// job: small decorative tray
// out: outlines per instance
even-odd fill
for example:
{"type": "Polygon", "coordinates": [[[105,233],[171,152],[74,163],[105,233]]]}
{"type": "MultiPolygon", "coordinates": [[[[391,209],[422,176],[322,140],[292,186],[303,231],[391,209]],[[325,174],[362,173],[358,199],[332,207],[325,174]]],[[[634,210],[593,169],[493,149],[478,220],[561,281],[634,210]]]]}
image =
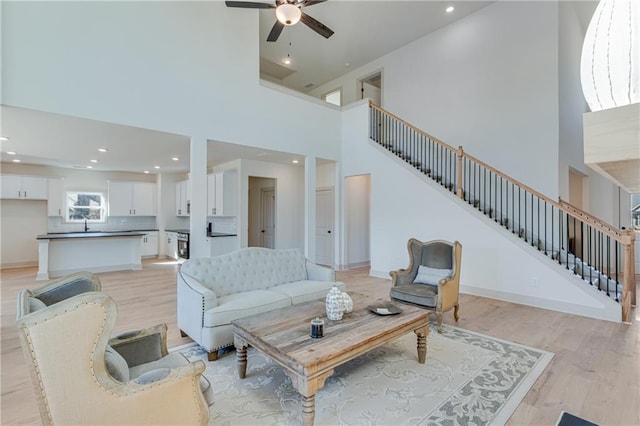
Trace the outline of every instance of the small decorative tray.
{"type": "Polygon", "coordinates": [[[367,306],[367,310],[368,309],[375,314],[384,316],[389,315],[393,315],[401,313],[402,309],[390,303],[381,303],[383,304],[371,305],[367,306]]]}

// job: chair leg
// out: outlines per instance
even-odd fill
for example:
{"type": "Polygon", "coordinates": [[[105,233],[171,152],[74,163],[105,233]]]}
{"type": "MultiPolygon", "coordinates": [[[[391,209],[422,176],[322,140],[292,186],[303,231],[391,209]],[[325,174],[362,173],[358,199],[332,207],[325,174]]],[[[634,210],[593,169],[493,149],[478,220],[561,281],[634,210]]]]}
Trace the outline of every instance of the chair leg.
{"type": "Polygon", "coordinates": [[[436,314],[437,320],[437,329],[438,333],[442,333],[442,326],[443,316],[441,312],[437,312],[436,314]]]}
{"type": "Polygon", "coordinates": [[[213,351],[208,353],[207,358],[208,356],[208,361],[216,361],[218,358],[218,351],[216,350],[213,351]]]}
{"type": "Polygon", "coordinates": [[[454,307],[454,318],[457,323],[459,319],[459,304],[456,304],[454,307]]]}

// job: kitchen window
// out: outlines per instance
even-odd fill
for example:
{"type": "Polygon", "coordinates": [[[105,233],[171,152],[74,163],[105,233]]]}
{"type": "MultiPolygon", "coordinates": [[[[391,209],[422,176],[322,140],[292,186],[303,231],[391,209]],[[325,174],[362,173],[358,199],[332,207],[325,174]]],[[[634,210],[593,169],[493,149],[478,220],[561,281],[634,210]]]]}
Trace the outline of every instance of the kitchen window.
{"type": "Polygon", "coordinates": [[[67,222],[84,222],[85,220],[93,222],[105,222],[105,198],[102,193],[90,192],[76,192],[70,191],[66,193],[66,218],[67,222]]]}

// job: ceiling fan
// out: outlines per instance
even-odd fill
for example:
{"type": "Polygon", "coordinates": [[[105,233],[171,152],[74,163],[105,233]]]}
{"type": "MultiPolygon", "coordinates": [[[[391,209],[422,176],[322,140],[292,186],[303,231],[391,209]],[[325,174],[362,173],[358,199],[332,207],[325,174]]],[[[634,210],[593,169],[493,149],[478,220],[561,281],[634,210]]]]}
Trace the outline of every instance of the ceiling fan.
{"type": "Polygon", "coordinates": [[[275,9],[275,13],[277,19],[270,32],[267,39],[268,42],[276,42],[284,27],[294,25],[300,21],[325,38],[331,37],[334,33],[331,29],[305,13],[300,9],[327,1],[325,0],[275,0],[275,4],[255,2],[233,1],[225,1],[226,6],[230,7],[262,9],[275,9]]]}

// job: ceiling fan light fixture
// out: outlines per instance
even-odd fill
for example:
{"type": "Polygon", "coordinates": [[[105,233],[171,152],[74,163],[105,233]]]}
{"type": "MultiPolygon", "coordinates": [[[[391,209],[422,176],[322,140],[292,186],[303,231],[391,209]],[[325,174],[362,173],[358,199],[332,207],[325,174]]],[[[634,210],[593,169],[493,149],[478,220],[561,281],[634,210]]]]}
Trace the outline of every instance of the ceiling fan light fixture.
{"type": "Polygon", "coordinates": [[[300,9],[296,6],[292,4],[288,3],[280,4],[276,9],[275,13],[279,22],[286,26],[294,25],[299,22],[302,14],[300,9]]]}

